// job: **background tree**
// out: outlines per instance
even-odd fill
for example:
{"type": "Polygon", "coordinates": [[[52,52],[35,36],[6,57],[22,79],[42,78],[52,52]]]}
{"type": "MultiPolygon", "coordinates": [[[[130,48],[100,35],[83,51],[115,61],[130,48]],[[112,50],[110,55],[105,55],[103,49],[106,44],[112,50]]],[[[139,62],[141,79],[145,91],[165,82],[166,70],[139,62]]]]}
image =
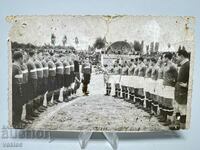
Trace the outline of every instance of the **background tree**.
{"type": "Polygon", "coordinates": [[[52,32],[51,37],[51,43],[54,47],[55,46],[56,38],[56,37],[52,32]]]}
{"type": "Polygon", "coordinates": [[[79,43],[78,37],[75,37],[75,44],[78,45],[79,43]]]}
{"type": "Polygon", "coordinates": [[[141,53],[142,49],[142,46],[139,41],[134,41],[133,47],[134,47],[135,52],[140,53],[141,53]]]}
{"type": "Polygon", "coordinates": [[[159,42],[156,42],[155,45],[155,52],[158,53],[159,47],[159,42]]]}
{"type": "Polygon", "coordinates": [[[154,52],[154,42],[151,42],[150,45],[150,54],[153,54],[154,52]]]}
{"type": "Polygon", "coordinates": [[[65,46],[67,42],[67,36],[65,34],[62,41],[64,47],[65,46]]]}
{"type": "Polygon", "coordinates": [[[93,45],[94,49],[101,49],[105,47],[106,39],[103,39],[100,37],[96,39],[93,45]]]}

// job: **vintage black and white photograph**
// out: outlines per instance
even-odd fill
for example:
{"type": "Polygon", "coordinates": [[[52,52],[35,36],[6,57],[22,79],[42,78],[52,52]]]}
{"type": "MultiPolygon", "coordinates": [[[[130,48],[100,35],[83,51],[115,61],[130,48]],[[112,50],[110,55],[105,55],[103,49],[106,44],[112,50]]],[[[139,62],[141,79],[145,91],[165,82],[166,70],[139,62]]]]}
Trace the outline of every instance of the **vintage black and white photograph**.
{"type": "Polygon", "coordinates": [[[123,15],[109,16],[80,16],[66,15],[58,16],[9,16],[7,19],[11,26],[8,37],[9,55],[9,117],[10,126],[17,129],[53,130],[60,131],[91,131],[100,132],[104,131],[117,132],[140,132],[163,131],[184,129],[188,129],[190,124],[191,98],[193,74],[194,54],[194,17],[180,16],[129,16],[123,15]]]}

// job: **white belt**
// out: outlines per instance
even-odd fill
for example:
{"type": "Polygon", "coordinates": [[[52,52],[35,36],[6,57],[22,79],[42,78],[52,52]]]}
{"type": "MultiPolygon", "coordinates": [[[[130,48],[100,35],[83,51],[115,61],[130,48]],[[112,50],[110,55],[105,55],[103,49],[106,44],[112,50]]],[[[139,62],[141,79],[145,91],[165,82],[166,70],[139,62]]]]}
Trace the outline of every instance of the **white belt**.
{"type": "Polygon", "coordinates": [[[27,68],[26,70],[23,70],[22,72],[23,74],[28,73],[28,72],[27,68]]]}
{"type": "Polygon", "coordinates": [[[85,69],[90,69],[90,66],[86,67],[83,68],[85,69]]]}
{"type": "Polygon", "coordinates": [[[49,68],[49,70],[56,70],[56,67],[52,68],[49,68]]]}
{"type": "Polygon", "coordinates": [[[38,69],[34,69],[30,70],[30,72],[36,72],[37,70],[38,69]]]}
{"type": "Polygon", "coordinates": [[[23,74],[18,74],[20,75],[15,75],[15,78],[23,78],[23,74]]]}
{"type": "Polygon", "coordinates": [[[70,68],[70,66],[65,66],[65,68],[70,68]]]}
{"type": "Polygon", "coordinates": [[[59,67],[56,68],[58,69],[63,69],[64,67],[63,66],[59,66],[59,67]]]}
{"type": "Polygon", "coordinates": [[[44,67],[43,70],[48,70],[48,67],[44,67]]]}
{"type": "Polygon", "coordinates": [[[37,68],[37,71],[43,71],[43,68],[37,68]]]}

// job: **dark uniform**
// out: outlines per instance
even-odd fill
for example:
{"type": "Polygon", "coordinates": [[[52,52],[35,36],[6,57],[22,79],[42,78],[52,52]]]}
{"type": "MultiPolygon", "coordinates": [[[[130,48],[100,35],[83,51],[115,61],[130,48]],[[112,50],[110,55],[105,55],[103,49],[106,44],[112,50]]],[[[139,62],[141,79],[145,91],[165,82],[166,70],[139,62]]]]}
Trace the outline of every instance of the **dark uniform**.
{"type": "Polygon", "coordinates": [[[61,102],[57,99],[59,99],[60,89],[63,87],[64,83],[63,85],[64,81],[64,70],[63,63],[59,60],[57,60],[56,64],[55,62],[56,68],[56,89],[54,97],[58,102],[61,102]]]}
{"type": "Polygon", "coordinates": [[[37,91],[37,95],[41,95],[43,92],[44,91],[43,86],[43,67],[42,63],[38,60],[37,61],[36,59],[35,64],[37,71],[37,78],[38,76],[37,81],[37,87],[38,85],[37,91]]]}
{"type": "Polygon", "coordinates": [[[38,108],[41,107],[43,104],[43,97],[44,91],[43,76],[43,67],[42,63],[38,60],[37,61],[36,59],[35,64],[37,71],[37,78],[38,76],[37,81],[37,97],[38,98],[34,99],[34,105],[35,109],[36,109],[41,112],[44,112],[38,108]]]}
{"type": "Polygon", "coordinates": [[[28,70],[29,74],[28,76],[29,78],[28,82],[29,86],[29,92],[28,96],[29,94],[29,99],[31,100],[37,96],[37,77],[38,79],[37,74],[37,70],[35,65],[33,61],[29,60],[27,63],[28,70]]]}
{"type": "MultiPolygon", "coordinates": [[[[74,73],[76,78],[80,81],[80,76],[79,63],[76,59],[74,62],[74,73]]],[[[76,90],[80,87],[80,82],[76,81],[75,82],[75,90],[74,88],[76,94],[76,90]]]]}
{"type": "Polygon", "coordinates": [[[74,64],[71,60],[69,63],[70,67],[70,86],[71,86],[75,79],[74,70],[74,64]]]}
{"type": "Polygon", "coordinates": [[[66,60],[63,61],[64,73],[64,85],[65,89],[63,93],[64,100],[66,103],[69,99],[68,98],[69,95],[70,97],[70,90],[68,89],[70,85],[70,65],[68,61],[66,60]]]}
{"type": "Polygon", "coordinates": [[[186,119],[187,105],[188,90],[189,78],[189,73],[190,65],[189,60],[185,59],[181,64],[178,75],[177,80],[177,82],[175,86],[175,97],[174,108],[175,114],[180,113],[180,123],[184,124],[184,127],[182,128],[185,128],[186,119]],[[183,87],[180,84],[182,83],[187,85],[183,87]]]}
{"type": "Polygon", "coordinates": [[[57,87],[55,88],[59,89],[63,87],[64,83],[64,68],[63,63],[59,60],[55,63],[56,67],[56,83],[57,87]]]}
{"type": "Polygon", "coordinates": [[[83,89],[82,90],[84,94],[88,94],[88,85],[90,82],[91,75],[92,71],[92,65],[90,63],[86,64],[86,63],[82,65],[83,81],[82,79],[83,85],[83,89]]]}
{"type": "Polygon", "coordinates": [[[26,104],[27,103],[29,98],[28,95],[28,68],[26,64],[27,63],[23,63],[23,65],[21,67],[22,72],[23,76],[22,85],[22,91],[23,95],[22,93],[23,97],[23,104],[26,104]]]}
{"type": "Polygon", "coordinates": [[[187,61],[183,64],[182,64],[179,70],[179,71],[176,84],[175,87],[175,99],[178,104],[182,105],[186,105],[187,103],[188,88],[189,78],[189,69],[190,65],[189,61],[187,61]],[[188,86],[184,87],[183,87],[179,84],[181,83],[184,83],[188,86]]]}
{"type": "Polygon", "coordinates": [[[33,120],[33,118],[31,117],[35,116],[35,115],[33,111],[34,111],[34,107],[33,100],[37,95],[37,70],[35,65],[33,61],[29,60],[27,63],[28,71],[28,103],[26,105],[26,119],[29,120],[33,120]]]}
{"type": "Polygon", "coordinates": [[[56,66],[52,60],[49,60],[48,63],[49,72],[48,83],[48,87],[49,93],[48,91],[47,101],[51,103],[48,103],[51,105],[52,104],[54,100],[54,91],[56,88],[56,66]],[[53,101],[51,101],[52,99],[53,101]]]}
{"type": "Polygon", "coordinates": [[[44,93],[48,91],[48,83],[49,71],[48,64],[45,60],[41,60],[43,61],[41,62],[43,66],[43,87],[44,93]]]}
{"type": "Polygon", "coordinates": [[[22,71],[20,66],[14,63],[13,62],[12,69],[12,124],[15,129],[16,125],[18,125],[19,122],[20,124],[22,112],[22,107],[24,102],[23,101],[22,89],[23,77],[22,71]]]}
{"type": "Polygon", "coordinates": [[[63,63],[64,69],[64,85],[67,89],[70,85],[70,74],[71,70],[70,72],[70,66],[69,62],[65,60],[63,63]]]}

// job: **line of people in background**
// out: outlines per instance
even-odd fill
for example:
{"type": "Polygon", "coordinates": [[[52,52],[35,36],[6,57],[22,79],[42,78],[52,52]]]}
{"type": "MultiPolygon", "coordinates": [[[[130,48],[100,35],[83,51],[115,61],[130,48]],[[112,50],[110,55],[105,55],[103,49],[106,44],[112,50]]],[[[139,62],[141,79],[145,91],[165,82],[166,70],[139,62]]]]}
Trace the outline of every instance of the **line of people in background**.
{"type": "Polygon", "coordinates": [[[80,87],[79,57],[75,52],[69,53],[68,52],[61,54],[54,52],[48,52],[33,50],[27,52],[24,50],[14,50],[13,54],[12,75],[12,124],[14,128],[24,128],[27,124],[32,122],[40,113],[45,111],[47,108],[59,103],[67,102],[75,98],[77,89],[80,87]],[[22,111],[23,111],[25,115],[23,118],[22,111]]]}
{"type": "Polygon", "coordinates": [[[190,64],[189,59],[189,55],[184,46],[178,49],[175,56],[170,52],[165,52],[157,57],[153,57],[143,56],[133,59],[129,61],[125,61],[121,64],[118,59],[115,61],[112,69],[108,69],[105,65],[106,94],[107,96],[111,95],[111,92],[114,91],[113,96],[117,98],[123,98],[124,100],[133,104],[138,108],[144,110],[150,114],[156,116],[161,123],[165,126],[169,126],[170,130],[177,130],[181,128],[184,129],[186,124],[187,104],[188,92],[189,76],[190,64]]]}

